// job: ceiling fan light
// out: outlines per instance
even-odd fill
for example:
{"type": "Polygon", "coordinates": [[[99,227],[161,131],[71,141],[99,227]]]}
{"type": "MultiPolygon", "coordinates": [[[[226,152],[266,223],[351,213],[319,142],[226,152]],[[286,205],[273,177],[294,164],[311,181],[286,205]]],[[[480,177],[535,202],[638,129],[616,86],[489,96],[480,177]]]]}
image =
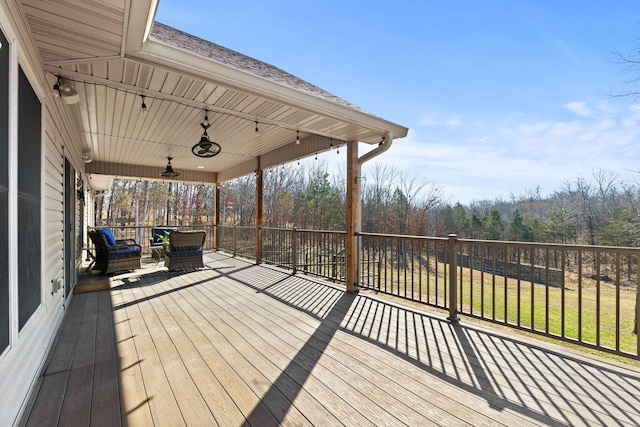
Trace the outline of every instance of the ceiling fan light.
{"type": "Polygon", "coordinates": [[[202,141],[196,144],[192,147],[192,153],[198,157],[206,158],[215,156],[221,152],[221,147],[218,143],[210,141],[205,140],[203,143],[202,141]]]}
{"type": "Polygon", "coordinates": [[[164,171],[160,173],[160,176],[164,178],[175,178],[180,175],[179,173],[173,170],[171,163],[172,157],[167,157],[168,161],[168,163],[165,170],[164,171]]]}
{"type": "Polygon", "coordinates": [[[204,122],[200,124],[203,129],[203,133],[201,137],[199,142],[192,147],[192,152],[195,156],[205,158],[211,157],[215,156],[221,152],[221,147],[218,143],[211,141],[211,140],[207,133],[207,130],[211,125],[208,120],[208,111],[205,111],[205,115],[204,122]]]}

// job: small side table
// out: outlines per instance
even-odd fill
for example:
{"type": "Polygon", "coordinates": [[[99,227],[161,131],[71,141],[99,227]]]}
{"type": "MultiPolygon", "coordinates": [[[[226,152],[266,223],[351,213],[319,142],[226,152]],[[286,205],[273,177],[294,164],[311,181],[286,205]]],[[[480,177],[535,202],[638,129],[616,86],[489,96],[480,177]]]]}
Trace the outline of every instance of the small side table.
{"type": "Polygon", "coordinates": [[[85,260],[90,262],[88,266],[86,268],[85,272],[89,272],[90,270],[94,265],[96,261],[95,255],[94,255],[93,251],[93,247],[82,247],[81,250],[85,250],[86,252],[86,256],[85,260]]]}
{"type": "Polygon", "coordinates": [[[152,245],[150,248],[152,257],[157,260],[159,261],[160,259],[164,257],[164,248],[162,244],[158,245],[152,245]]]}

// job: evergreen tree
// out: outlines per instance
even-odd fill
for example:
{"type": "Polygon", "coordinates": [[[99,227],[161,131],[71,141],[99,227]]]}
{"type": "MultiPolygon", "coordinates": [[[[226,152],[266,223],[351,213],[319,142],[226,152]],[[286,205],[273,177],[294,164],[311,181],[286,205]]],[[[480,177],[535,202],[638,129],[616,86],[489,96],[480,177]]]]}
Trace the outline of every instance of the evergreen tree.
{"type": "Polygon", "coordinates": [[[532,241],[532,232],[530,228],[525,224],[524,219],[520,213],[519,208],[514,211],[513,217],[509,224],[507,235],[508,239],[512,241],[520,241],[524,242],[528,241],[532,241]]]}
{"type": "Polygon", "coordinates": [[[504,224],[500,212],[496,209],[491,209],[483,219],[483,223],[486,234],[486,238],[490,240],[502,240],[504,235],[504,224]]]}

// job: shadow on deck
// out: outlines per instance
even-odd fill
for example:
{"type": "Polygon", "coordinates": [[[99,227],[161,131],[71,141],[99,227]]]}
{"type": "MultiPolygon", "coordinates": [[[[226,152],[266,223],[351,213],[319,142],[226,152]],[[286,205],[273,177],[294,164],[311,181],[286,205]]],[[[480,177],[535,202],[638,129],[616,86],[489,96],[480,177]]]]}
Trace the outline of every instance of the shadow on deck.
{"type": "Polygon", "coordinates": [[[349,295],[337,286],[215,253],[208,257],[206,270],[173,274],[158,268],[112,277],[110,290],[75,295],[55,346],[46,365],[33,401],[24,417],[23,425],[192,425],[518,425],[637,425],[640,421],[640,372],[608,361],[571,352],[554,345],[523,338],[483,326],[448,323],[443,317],[392,303],[367,291],[349,295]]]}

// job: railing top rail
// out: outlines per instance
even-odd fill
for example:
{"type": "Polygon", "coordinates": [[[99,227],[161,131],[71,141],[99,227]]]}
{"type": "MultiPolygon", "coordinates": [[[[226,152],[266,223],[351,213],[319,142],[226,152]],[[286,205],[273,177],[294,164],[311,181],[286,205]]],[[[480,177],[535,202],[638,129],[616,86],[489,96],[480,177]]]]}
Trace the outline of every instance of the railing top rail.
{"type": "MultiPolygon", "coordinates": [[[[457,238],[458,244],[477,244],[489,246],[516,247],[525,247],[533,249],[548,249],[557,250],[588,251],[593,252],[604,251],[632,254],[640,256],[640,247],[605,246],[597,245],[586,245],[532,242],[475,239],[457,238]]],[[[432,241],[437,241],[444,242],[449,240],[449,237],[424,236],[380,233],[358,232],[355,235],[363,236],[402,239],[432,241]]],[[[339,230],[323,230],[291,228],[265,227],[259,227],[263,230],[280,231],[293,231],[306,233],[323,234],[330,234],[345,235],[347,231],[339,230]]],[[[107,227],[115,230],[122,229],[141,228],[164,227],[161,225],[154,225],[136,226],[126,225],[124,226],[116,225],[110,226],[89,226],[88,229],[102,228],[107,227]]],[[[211,224],[199,224],[198,226],[203,228],[210,227],[231,228],[255,230],[255,226],[242,226],[211,224]]],[[[181,226],[188,228],[192,228],[195,226],[181,226]]]]}
{"type": "Polygon", "coordinates": [[[458,243],[481,244],[491,246],[512,246],[523,247],[521,246],[540,249],[558,249],[580,251],[614,251],[628,253],[640,254],[640,247],[628,247],[610,246],[588,245],[565,244],[555,243],[524,242],[516,241],[481,240],[478,239],[458,239],[458,243]]]}
{"type": "Polygon", "coordinates": [[[329,234],[346,234],[346,231],[342,230],[322,230],[306,229],[296,228],[297,233],[298,232],[310,233],[329,234]]]}
{"type": "MultiPolygon", "coordinates": [[[[480,244],[490,246],[499,246],[526,247],[540,249],[558,249],[580,251],[613,251],[625,253],[630,253],[640,255],[640,247],[629,247],[611,246],[589,245],[563,244],[557,243],[522,242],[518,241],[487,240],[458,238],[457,241],[460,244],[480,244]]],[[[355,235],[365,236],[391,238],[401,238],[414,240],[437,241],[449,241],[448,237],[421,236],[377,233],[360,232],[355,235]]]]}
{"type": "Polygon", "coordinates": [[[382,237],[391,238],[402,238],[415,240],[438,241],[447,241],[450,240],[446,237],[421,236],[413,235],[389,234],[377,233],[361,232],[357,232],[356,235],[359,236],[382,237]]]}
{"type": "Polygon", "coordinates": [[[248,230],[249,231],[254,231],[256,226],[252,225],[228,225],[230,224],[221,225],[219,224],[214,226],[220,229],[234,229],[242,231],[248,230]]]}
{"type": "Polygon", "coordinates": [[[260,229],[272,231],[291,231],[295,228],[277,227],[260,227],[260,229]]]}
{"type": "Polygon", "coordinates": [[[294,227],[289,228],[277,227],[260,227],[261,230],[278,231],[291,231],[295,230],[297,232],[311,233],[326,234],[346,234],[346,231],[342,230],[323,230],[309,229],[305,229],[294,227]]]}

